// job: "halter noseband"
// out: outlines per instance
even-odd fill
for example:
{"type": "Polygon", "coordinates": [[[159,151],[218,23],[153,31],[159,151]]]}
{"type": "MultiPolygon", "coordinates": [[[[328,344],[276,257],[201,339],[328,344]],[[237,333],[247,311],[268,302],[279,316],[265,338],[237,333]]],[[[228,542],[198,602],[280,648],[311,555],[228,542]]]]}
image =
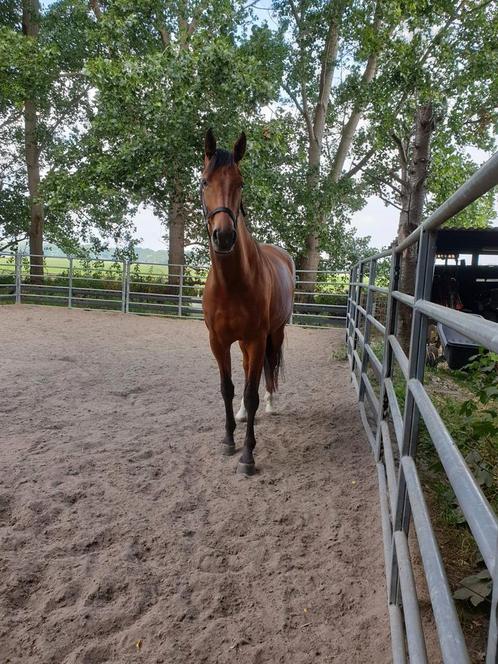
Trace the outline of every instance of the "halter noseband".
{"type": "Polygon", "coordinates": [[[230,208],[221,206],[223,207],[218,207],[206,213],[205,214],[205,218],[206,222],[218,213],[223,212],[227,214],[231,219],[234,225],[234,230],[238,229],[237,228],[238,216],[238,212],[236,216],[230,208]]]}

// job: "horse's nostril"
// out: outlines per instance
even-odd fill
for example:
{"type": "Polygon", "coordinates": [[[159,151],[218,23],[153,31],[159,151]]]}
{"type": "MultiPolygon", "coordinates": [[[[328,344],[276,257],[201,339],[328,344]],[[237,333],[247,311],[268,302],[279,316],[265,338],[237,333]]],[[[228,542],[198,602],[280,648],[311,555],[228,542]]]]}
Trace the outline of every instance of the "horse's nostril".
{"type": "Polygon", "coordinates": [[[236,232],[231,229],[214,229],[212,233],[212,242],[215,246],[217,251],[226,252],[230,251],[233,247],[235,243],[236,239],[236,232]]]}

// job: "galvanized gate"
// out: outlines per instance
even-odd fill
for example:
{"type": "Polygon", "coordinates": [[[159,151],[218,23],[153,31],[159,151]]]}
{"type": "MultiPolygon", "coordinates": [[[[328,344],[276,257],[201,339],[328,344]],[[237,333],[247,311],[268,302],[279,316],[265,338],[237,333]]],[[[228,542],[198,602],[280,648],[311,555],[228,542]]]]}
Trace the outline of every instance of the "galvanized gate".
{"type": "MultiPolygon", "coordinates": [[[[202,319],[202,293],[210,266],[199,265],[177,265],[110,259],[92,258],[84,260],[64,255],[36,256],[44,261],[44,276],[35,283],[30,272],[30,255],[19,250],[15,254],[10,252],[0,253],[0,304],[18,303],[39,304],[112,310],[133,313],[187,317],[191,319],[202,319]]],[[[346,270],[324,270],[320,271],[298,270],[296,276],[298,284],[291,323],[309,326],[343,326],[346,320],[349,274],[346,270]]]]}
{"type": "Polygon", "coordinates": [[[416,457],[420,417],[424,423],[466,520],[493,580],[493,589],[489,631],[486,649],[486,664],[498,663],[498,520],[452,438],[424,386],[424,375],[428,321],[433,320],[447,325],[489,350],[498,352],[498,324],[430,302],[435,256],[435,239],[438,228],[498,183],[498,152],[488,162],[406,239],[391,250],[362,260],[352,268],[347,317],[347,344],[353,382],[358,394],[360,414],[377,464],[393,657],[395,664],[409,661],[414,664],[428,662],[413,568],[408,543],[409,525],[413,523],[429,592],[443,661],[447,664],[465,664],[470,660],[418,473],[416,457]],[[411,296],[399,290],[402,252],[418,244],[415,294],[411,296]],[[412,309],[410,352],[406,355],[397,337],[397,321],[400,304],[412,309]],[[403,413],[396,395],[392,374],[396,364],[406,384],[403,413]],[[387,312],[384,324],[375,312],[374,293],[383,294],[387,299],[387,312]],[[376,276],[380,265],[390,260],[389,286],[379,286],[376,276]],[[379,360],[372,347],[372,333],[383,338],[383,363],[379,360]],[[377,392],[368,375],[369,371],[376,378],[377,392]]]}

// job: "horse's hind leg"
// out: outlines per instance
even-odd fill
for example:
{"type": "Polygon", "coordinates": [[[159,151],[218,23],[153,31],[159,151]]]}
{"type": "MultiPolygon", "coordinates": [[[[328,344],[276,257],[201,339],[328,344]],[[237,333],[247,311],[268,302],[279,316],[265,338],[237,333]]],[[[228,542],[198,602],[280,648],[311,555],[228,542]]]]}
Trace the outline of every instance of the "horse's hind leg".
{"type": "MultiPolygon", "coordinates": [[[[249,357],[246,346],[244,342],[240,341],[239,343],[242,353],[243,357],[243,361],[244,375],[247,377],[249,366],[249,357]]],[[[244,422],[247,421],[247,411],[244,402],[244,396],[242,396],[240,407],[238,411],[235,416],[235,419],[240,422],[244,422]]]]}
{"type": "Polygon", "coordinates": [[[265,397],[265,412],[269,414],[275,414],[274,395],[278,388],[278,376],[282,358],[282,348],[284,337],[284,333],[285,325],[268,335],[266,346],[264,366],[266,388],[265,397]]]}
{"type": "Polygon", "coordinates": [[[231,455],[235,453],[234,433],[236,426],[233,410],[234,387],[231,378],[231,365],[230,346],[222,344],[214,335],[210,335],[210,343],[211,347],[219,366],[220,374],[221,392],[224,400],[226,417],[225,424],[225,434],[222,445],[224,455],[231,455]]]}

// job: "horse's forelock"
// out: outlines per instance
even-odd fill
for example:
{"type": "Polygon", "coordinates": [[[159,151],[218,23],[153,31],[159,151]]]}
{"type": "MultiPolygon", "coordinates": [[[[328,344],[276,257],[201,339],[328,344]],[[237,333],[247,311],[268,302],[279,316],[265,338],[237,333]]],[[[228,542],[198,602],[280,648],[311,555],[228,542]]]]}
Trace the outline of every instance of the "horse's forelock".
{"type": "Polygon", "coordinates": [[[209,162],[207,172],[208,175],[211,174],[218,169],[224,166],[230,166],[235,164],[233,153],[229,151],[222,149],[217,149],[212,157],[209,162]]]}

